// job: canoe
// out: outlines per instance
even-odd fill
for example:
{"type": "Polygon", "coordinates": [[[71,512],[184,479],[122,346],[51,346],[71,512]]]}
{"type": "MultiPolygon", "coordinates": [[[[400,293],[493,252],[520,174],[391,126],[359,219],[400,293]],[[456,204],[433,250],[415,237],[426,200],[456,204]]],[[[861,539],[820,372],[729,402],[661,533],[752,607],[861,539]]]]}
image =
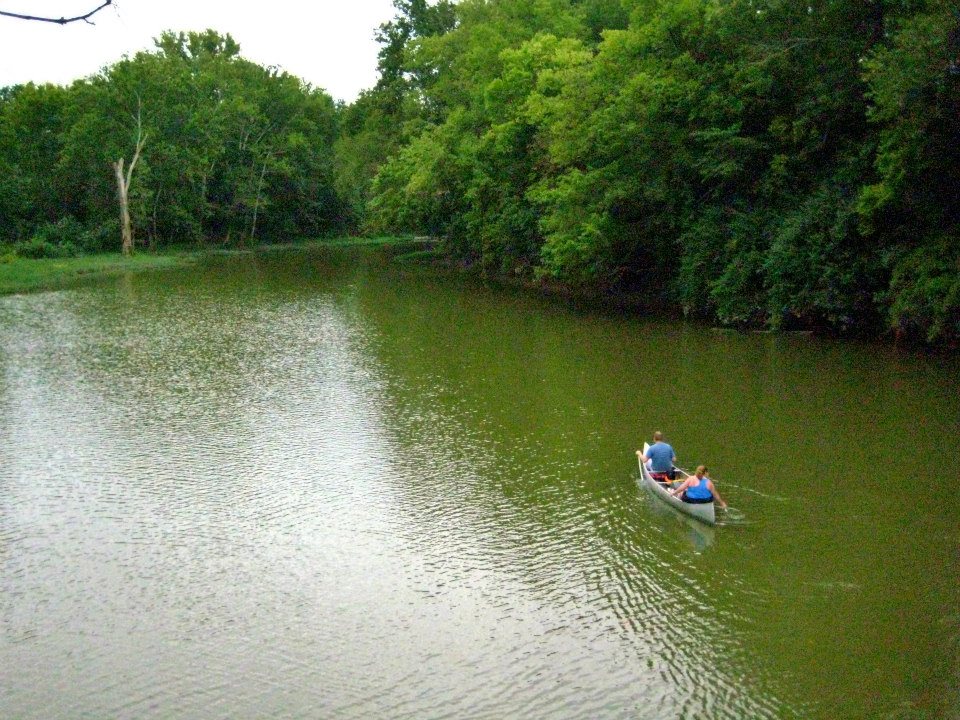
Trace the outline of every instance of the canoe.
{"type": "MultiPolygon", "coordinates": [[[[674,497],[665,486],[653,479],[644,463],[640,462],[642,483],[646,486],[659,498],[679,511],[709,525],[716,525],[715,502],[696,504],[683,502],[679,497],[674,497]]],[[[677,467],[678,480],[674,480],[674,485],[679,485],[689,474],[677,467]]],[[[643,452],[645,455],[649,448],[648,444],[644,443],[643,452]]]]}

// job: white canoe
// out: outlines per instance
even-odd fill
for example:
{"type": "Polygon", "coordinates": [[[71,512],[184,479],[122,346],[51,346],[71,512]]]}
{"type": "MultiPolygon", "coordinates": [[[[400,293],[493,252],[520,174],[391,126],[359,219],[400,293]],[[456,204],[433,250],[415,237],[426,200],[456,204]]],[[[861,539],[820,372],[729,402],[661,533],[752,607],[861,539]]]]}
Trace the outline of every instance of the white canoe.
{"type": "MultiPolygon", "coordinates": [[[[653,479],[644,463],[640,462],[642,481],[654,494],[665,502],[679,511],[710,525],[714,525],[716,521],[714,502],[696,504],[683,502],[679,497],[674,497],[666,487],[653,479]]],[[[678,480],[673,483],[676,487],[689,475],[677,468],[678,480]]],[[[648,444],[644,443],[643,452],[645,455],[649,448],[648,444]]]]}

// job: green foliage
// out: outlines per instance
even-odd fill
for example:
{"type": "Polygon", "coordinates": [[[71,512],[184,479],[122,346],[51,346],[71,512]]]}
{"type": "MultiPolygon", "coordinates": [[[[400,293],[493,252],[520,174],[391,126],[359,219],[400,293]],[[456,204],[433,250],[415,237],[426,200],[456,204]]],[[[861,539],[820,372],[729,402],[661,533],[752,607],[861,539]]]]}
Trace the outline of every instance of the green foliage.
{"type": "Polygon", "coordinates": [[[894,263],[890,291],[892,299],[891,312],[892,324],[896,331],[911,336],[920,336],[931,342],[955,340],[960,337],[960,247],[955,236],[949,237],[944,236],[897,257],[894,263]]]}
{"type": "Polygon", "coordinates": [[[43,258],[58,258],[75,257],[81,254],[82,247],[86,232],[81,224],[73,217],[67,216],[54,223],[46,223],[40,226],[32,237],[15,245],[15,252],[19,257],[36,259],[43,258]]]}
{"type": "Polygon", "coordinates": [[[28,240],[18,243],[15,247],[16,256],[33,259],[75,257],[80,254],[78,249],[73,243],[53,243],[41,236],[37,235],[28,240]]]}
{"type": "Polygon", "coordinates": [[[683,249],[681,265],[677,275],[678,294],[685,312],[694,316],[716,318],[725,324],[750,325],[762,321],[764,293],[763,272],[765,236],[763,215],[745,207],[725,208],[714,206],[704,213],[680,236],[680,245],[683,249]]]}
{"type": "Polygon", "coordinates": [[[166,33],[156,40],[157,50],[121,60],[98,75],[65,88],[23,86],[0,94],[0,209],[8,219],[0,239],[22,241],[38,233],[37,229],[69,214],[88,231],[71,242],[88,252],[120,246],[116,180],[111,166],[121,158],[129,167],[139,131],[146,140],[134,172],[129,195],[136,242],[153,247],[214,239],[239,243],[320,234],[343,226],[343,205],[334,188],[333,146],[337,133],[337,111],[331,98],[287,74],[254,64],[240,57],[238,43],[211,30],[200,33],[166,33]]]}
{"type": "Polygon", "coordinates": [[[879,127],[879,147],[876,158],[878,181],[862,188],[860,209],[867,228],[891,219],[912,222],[928,218],[932,226],[959,222],[956,204],[944,205],[944,196],[955,198],[960,177],[960,149],[956,140],[960,133],[960,76],[949,71],[951,60],[960,56],[960,39],[950,48],[947,40],[951,35],[960,36],[958,11],[947,4],[931,3],[931,12],[918,14],[899,23],[892,46],[878,46],[865,64],[870,96],[873,103],[868,117],[879,127]]]}
{"type": "Polygon", "coordinates": [[[383,218],[368,218],[368,204],[372,199],[373,179],[389,157],[428,125],[429,108],[424,102],[424,92],[435,76],[426,68],[414,68],[408,61],[410,47],[422,39],[450,31],[456,24],[454,5],[446,0],[429,4],[424,0],[394,0],[398,13],[393,20],[380,26],[377,37],[382,46],[379,55],[378,69],[380,77],[375,88],[362,93],[356,102],[340,111],[340,132],[334,144],[334,187],[343,204],[344,219],[355,226],[375,227],[383,224],[383,218]]]}
{"type": "MultiPolygon", "coordinates": [[[[64,212],[65,180],[55,172],[69,99],[68,91],[57,86],[28,84],[7,89],[0,94],[0,219],[0,241],[15,241],[27,239],[37,225],[54,221],[64,212]]],[[[66,202],[66,211],[73,209],[66,202]]]]}
{"type": "Polygon", "coordinates": [[[886,274],[880,254],[869,252],[869,244],[860,231],[856,206],[857,177],[864,169],[860,160],[855,160],[828,179],[778,222],[765,263],[765,279],[768,290],[767,308],[772,327],[830,327],[843,331],[863,333],[876,330],[879,324],[878,309],[875,304],[877,296],[883,292],[886,274]]]}
{"type": "Polygon", "coordinates": [[[374,200],[370,202],[368,231],[376,233],[407,232],[416,229],[428,235],[448,235],[462,205],[463,191],[460,181],[471,150],[459,142],[468,139],[458,132],[458,122],[463,118],[459,114],[443,125],[425,132],[405,147],[382,167],[373,184],[374,200]]]}
{"type": "Polygon", "coordinates": [[[550,209],[541,219],[541,226],[546,237],[541,252],[542,263],[538,274],[581,284],[588,284],[597,280],[604,270],[604,257],[606,234],[602,232],[601,223],[604,215],[596,208],[603,201],[598,191],[602,184],[597,175],[571,169],[548,186],[544,185],[532,190],[530,196],[542,206],[550,209]]]}
{"type": "Polygon", "coordinates": [[[897,333],[920,337],[932,342],[955,342],[959,337],[957,319],[960,308],[957,290],[958,258],[960,251],[960,75],[956,72],[960,54],[960,15],[954,3],[928,2],[922,11],[890,22],[892,43],[877,46],[865,64],[871,106],[868,117],[877,129],[876,179],[861,186],[858,205],[862,230],[880,238],[891,273],[888,292],[880,295],[887,304],[889,324],[897,333]]]}
{"type": "Polygon", "coordinates": [[[457,21],[423,34],[390,35],[382,92],[390,85],[392,115],[373,109],[370,96],[361,100],[367,132],[384,116],[397,120],[386,133],[352,133],[348,147],[357,165],[344,165],[344,178],[379,168],[375,180],[354,196],[358,216],[368,212],[370,227],[445,234],[447,250],[494,273],[517,273],[613,291],[639,291],[653,303],[679,305],[689,314],[731,324],[818,328],[869,334],[887,326],[939,342],[956,340],[956,293],[950,280],[960,212],[960,18],[946,0],[911,3],[756,3],[749,0],[579,0],[465,0],[452,8],[457,21]],[[388,139],[379,161],[371,151],[379,137],[388,139]]]}
{"type": "Polygon", "coordinates": [[[91,251],[119,244],[113,161],[131,158],[139,115],[147,141],[129,192],[138,243],[154,245],[212,240],[239,244],[353,228],[439,237],[444,253],[484,271],[634,294],[702,318],[734,325],[819,328],[848,333],[896,332],[938,343],[957,343],[957,263],[960,227],[960,17],[951,0],[785,3],[747,0],[396,0],[397,17],[380,27],[379,82],[346,108],[292,77],[244,60],[234,39],[214,32],[163,34],[153,53],[139,53],[70,88],[29,85],[0,91],[0,243],[42,255],[73,247],[91,251]],[[82,228],[52,230],[68,215],[82,228]]]}
{"type": "Polygon", "coordinates": [[[119,224],[116,219],[112,219],[97,226],[85,227],[79,235],[78,240],[78,245],[82,252],[93,254],[106,252],[116,247],[116,239],[119,235],[119,224]]]}

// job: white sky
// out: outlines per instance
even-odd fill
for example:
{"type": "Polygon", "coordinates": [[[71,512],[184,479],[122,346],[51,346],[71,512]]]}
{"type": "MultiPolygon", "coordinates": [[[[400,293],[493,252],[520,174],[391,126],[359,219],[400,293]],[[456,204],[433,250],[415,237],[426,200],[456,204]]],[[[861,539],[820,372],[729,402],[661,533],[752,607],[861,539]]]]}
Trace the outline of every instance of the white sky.
{"type": "MultiPolygon", "coordinates": [[[[298,2],[293,0],[114,0],[114,5],[103,9],[91,18],[95,25],[78,22],[62,26],[53,23],[26,21],[0,16],[0,87],[29,82],[65,84],[90,75],[128,55],[154,48],[152,40],[165,30],[184,31],[212,29],[229,34],[240,44],[242,56],[263,66],[276,66],[326,91],[336,99],[352,102],[361,90],[375,85],[378,46],[372,37],[379,25],[396,15],[391,0],[319,0],[298,2]]],[[[1,11],[51,17],[71,17],[82,15],[101,4],[102,0],[0,0],[1,11]]]]}

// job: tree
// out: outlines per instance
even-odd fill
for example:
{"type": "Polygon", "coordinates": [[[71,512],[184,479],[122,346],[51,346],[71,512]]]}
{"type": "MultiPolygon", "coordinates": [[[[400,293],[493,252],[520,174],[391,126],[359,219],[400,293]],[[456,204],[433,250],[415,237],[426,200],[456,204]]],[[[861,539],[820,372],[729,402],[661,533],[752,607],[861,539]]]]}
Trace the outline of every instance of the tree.
{"type": "Polygon", "coordinates": [[[878,46],[865,63],[871,104],[869,119],[876,131],[875,181],[864,183],[857,202],[863,231],[878,239],[890,278],[885,298],[889,306],[889,323],[897,335],[920,336],[935,342],[960,339],[960,143],[960,75],[954,71],[960,50],[960,13],[953,2],[930,0],[921,12],[888,18],[891,42],[878,46]]]}
{"type": "Polygon", "coordinates": [[[55,171],[62,151],[62,133],[68,118],[69,90],[53,85],[35,85],[31,83],[0,91],[0,214],[4,219],[0,233],[0,241],[17,242],[27,240],[37,226],[57,221],[62,214],[71,214],[77,208],[66,199],[66,180],[55,171]]]}
{"type": "Polygon", "coordinates": [[[141,117],[141,109],[138,99],[138,106],[136,118],[136,133],[134,153],[125,174],[124,171],[124,157],[120,158],[112,164],[117,181],[120,210],[122,241],[122,251],[124,255],[130,255],[133,250],[133,238],[129,207],[129,190],[133,172],[142,152],[146,139],[146,135],[143,131],[141,117]]]}
{"type": "Polygon", "coordinates": [[[641,290],[648,301],[731,325],[821,328],[846,333],[876,333],[886,323],[896,332],[948,343],[960,337],[960,196],[960,16],[952,0],[854,2],[850,0],[819,0],[803,4],[738,0],[462,0],[453,7],[456,23],[441,32],[416,35],[403,22],[385,27],[385,85],[399,86],[414,112],[379,136],[374,129],[364,141],[391,138],[365,207],[373,228],[444,233],[449,251],[492,272],[510,272],[612,292],[641,290]]]}

